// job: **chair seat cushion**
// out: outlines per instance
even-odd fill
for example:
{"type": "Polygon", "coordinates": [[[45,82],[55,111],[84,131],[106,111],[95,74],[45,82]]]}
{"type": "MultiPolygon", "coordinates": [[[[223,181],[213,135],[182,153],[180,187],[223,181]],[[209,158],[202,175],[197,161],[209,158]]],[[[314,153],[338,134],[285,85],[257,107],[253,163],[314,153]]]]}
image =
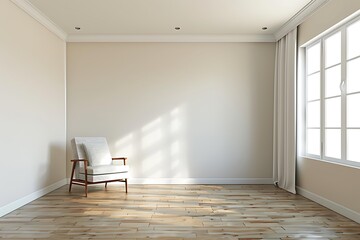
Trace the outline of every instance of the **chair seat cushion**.
{"type": "MultiPolygon", "coordinates": [[[[128,172],[129,170],[129,166],[125,165],[101,165],[97,166],[88,166],[87,169],[87,173],[91,175],[101,175],[108,174],[119,173],[128,172]]],[[[83,174],[85,173],[84,168],[80,168],[79,170],[81,174],[83,174]]]]}
{"type": "MultiPolygon", "coordinates": [[[[121,172],[123,173],[118,173],[99,175],[94,175],[88,174],[87,177],[87,181],[91,183],[103,182],[110,181],[118,181],[123,179],[127,179],[129,177],[129,173],[127,172],[121,172]]],[[[85,174],[79,174],[79,179],[81,180],[85,180],[85,174]]]]}

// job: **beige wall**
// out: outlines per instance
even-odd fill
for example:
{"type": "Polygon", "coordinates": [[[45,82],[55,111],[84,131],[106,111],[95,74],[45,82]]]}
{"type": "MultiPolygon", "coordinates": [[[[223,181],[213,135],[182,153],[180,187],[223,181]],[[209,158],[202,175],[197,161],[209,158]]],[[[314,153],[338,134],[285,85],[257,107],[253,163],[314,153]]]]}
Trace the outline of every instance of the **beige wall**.
{"type": "Polygon", "coordinates": [[[0,199],[0,208],[61,180],[66,177],[65,172],[65,43],[32,18],[25,13],[8,0],[0,0],[0,109],[1,113],[0,136],[0,186],[1,190],[0,199]]]}
{"type": "MultiPolygon", "coordinates": [[[[273,79],[275,43],[68,43],[67,54],[67,127],[67,143],[75,136],[104,136],[108,139],[112,154],[116,156],[128,155],[132,178],[272,178],[273,79]]],[[[67,157],[71,159],[71,148],[67,157]]]]}
{"type": "Polygon", "coordinates": [[[359,184],[360,180],[360,169],[322,161],[304,158],[299,158],[297,167],[298,167],[297,185],[302,188],[310,192],[318,195],[360,213],[360,206],[359,202],[360,196],[359,184]]]}
{"type": "MultiPolygon", "coordinates": [[[[303,189],[324,198],[346,207],[356,212],[360,213],[360,206],[359,202],[360,196],[360,190],[359,186],[360,178],[360,169],[356,168],[348,167],[336,164],[299,157],[297,167],[297,185],[303,189]]],[[[299,34],[300,44],[307,42],[333,25],[360,9],[360,1],[356,0],[332,0],[310,17],[307,21],[300,25],[299,34]]]]}

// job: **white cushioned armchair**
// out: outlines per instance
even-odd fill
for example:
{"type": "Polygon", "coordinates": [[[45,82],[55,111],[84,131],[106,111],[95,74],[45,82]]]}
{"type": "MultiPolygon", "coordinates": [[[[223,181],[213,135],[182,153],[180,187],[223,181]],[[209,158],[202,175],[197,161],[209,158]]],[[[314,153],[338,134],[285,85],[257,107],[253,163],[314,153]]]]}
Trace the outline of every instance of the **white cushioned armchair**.
{"type": "Polygon", "coordinates": [[[128,192],[127,180],[129,168],[126,164],[127,157],[112,158],[111,157],[106,138],[102,137],[76,137],[71,141],[74,157],[75,159],[71,160],[72,164],[71,180],[70,181],[69,192],[71,192],[72,184],[85,186],[85,194],[87,197],[87,188],[89,184],[105,183],[106,188],[108,182],[125,182],[125,191],[128,192]],[[116,164],[117,160],[121,160],[123,164],[116,164]]]}

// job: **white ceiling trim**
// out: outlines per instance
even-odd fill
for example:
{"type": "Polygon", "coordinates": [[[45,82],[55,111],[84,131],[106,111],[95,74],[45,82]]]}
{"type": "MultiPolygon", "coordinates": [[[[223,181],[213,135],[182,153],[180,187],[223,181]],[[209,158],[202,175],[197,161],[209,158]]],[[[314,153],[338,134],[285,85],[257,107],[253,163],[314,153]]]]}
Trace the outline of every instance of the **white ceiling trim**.
{"type": "Polygon", "coordinates": [[[296,14],[288,21],[273,35],[197,35],[83,35],[71,34],[69,36],[66,32],[53,22],[44,14],[34,6],[27,0],[10,0],[15,4],[35,19],[60,38],[68,42],[273,42],[277,41],[303,22],[304,22],[306,18],[319,8],[330,0],[313,0],[296,14]]]}
{"type": "Polygon", "coordinates": [[[43,25],[50,31],[56,35],[60,38],[65,41],[67,37],[67,35],[65,31],[64,31],[58,26],[53,22],[45,15],[30,3],[29,1],[25,0],[11,0],[11,1],[40,23],[43,25]]]}
{"type": "Polygon", "coordinates": [[[272,35],[168,35],[118,35],[80,35],[74,34],[72,35],[68,35],[67,42],[275,42],[276,38],[272,35]]]}
{"type": "Polygon", "coordinates": [[[309,3],[297,13],[288,21],[274,34],[277,42],[279,40],[299,25],[305,21],[308,16],[309,16],[319,8],[329,1],[331,0],[313,0],[309,3]]]}

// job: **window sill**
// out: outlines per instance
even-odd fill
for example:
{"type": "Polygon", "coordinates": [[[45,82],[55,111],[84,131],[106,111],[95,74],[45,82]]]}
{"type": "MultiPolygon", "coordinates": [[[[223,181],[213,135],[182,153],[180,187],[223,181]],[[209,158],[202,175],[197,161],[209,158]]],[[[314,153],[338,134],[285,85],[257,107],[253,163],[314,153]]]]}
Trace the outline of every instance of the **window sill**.
{"type": "Polygon", "coordinates": [[[358,162],[346,161],[346,162],[339,160],[338,161],[334,160],[322,159],[311,156],[301,155],[303,156],[298,156],[297,159],[301,158],[305,159],[309,159],[311,160],[324,162],[326,163],[339,165],[344,167],[348,167],[358,169],[360,170],[360,162],[358,162]]]}

